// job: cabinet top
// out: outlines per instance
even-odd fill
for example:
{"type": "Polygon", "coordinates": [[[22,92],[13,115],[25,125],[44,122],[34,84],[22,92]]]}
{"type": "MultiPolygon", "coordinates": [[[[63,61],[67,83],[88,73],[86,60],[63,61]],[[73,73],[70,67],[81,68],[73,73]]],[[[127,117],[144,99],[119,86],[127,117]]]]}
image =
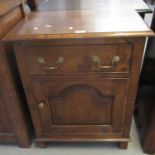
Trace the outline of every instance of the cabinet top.
{"type": "Polygon", "coordinates": [[[87,38],[110,37],[118,37],[122,36],[126,37],[131,36],[148,36],[153,35],[153,33],[138,14],[133,10],[120,10],[122,11],[114,10],[113,11],[107,10],[84,10],[82,11],[64,11],[42,12],[33,12],[16,26],[16,28],[7,35],[3,40],[16,40],[47,39],[70,38],[87,38]]]}

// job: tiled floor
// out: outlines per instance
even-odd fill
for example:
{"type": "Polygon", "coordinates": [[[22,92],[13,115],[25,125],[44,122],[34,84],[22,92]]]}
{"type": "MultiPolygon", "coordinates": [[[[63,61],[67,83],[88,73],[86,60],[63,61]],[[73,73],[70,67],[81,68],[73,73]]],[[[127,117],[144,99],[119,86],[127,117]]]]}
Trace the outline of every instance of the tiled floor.
{"type": "Polygon", "coordinates": [[[55,143],[51,144],[46,148],[44,149],[36,148],[34,142],[30,149],[23,149],[16,147],[18,146],[13,145],[7,146],[9,145],[0,145],[0,155],[89,155],[114,155],[144,155],[142,151],[141,147],[137,133],[137,131],[134,123],[132,124],[131,137],[131,143],[129,143],[129,146],[127,150],[122,150],[118,148],[116,144],[95,143],[77,143],[55,143]]]}

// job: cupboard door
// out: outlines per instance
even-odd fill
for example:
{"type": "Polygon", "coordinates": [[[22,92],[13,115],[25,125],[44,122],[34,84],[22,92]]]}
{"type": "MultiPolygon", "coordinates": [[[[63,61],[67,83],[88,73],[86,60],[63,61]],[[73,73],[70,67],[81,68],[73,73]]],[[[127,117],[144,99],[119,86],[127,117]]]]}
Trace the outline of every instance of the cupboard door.
{"type": "Polygon", "coordinates": [[[33,80],[32,85],[33,89],[34,97],[36,101],[35,106],[39,113],[40,118],[42,126],[43,135],[50,134],[84,134],[88,133],[92,134],[99,133],[121,133],[121,128],[122,124],[123,114],[125,103],[125,99],[128,79],[77,79],[67,78],[51,77],[44,79],[42,76],[42,79],[38,79],[33,80]]]}

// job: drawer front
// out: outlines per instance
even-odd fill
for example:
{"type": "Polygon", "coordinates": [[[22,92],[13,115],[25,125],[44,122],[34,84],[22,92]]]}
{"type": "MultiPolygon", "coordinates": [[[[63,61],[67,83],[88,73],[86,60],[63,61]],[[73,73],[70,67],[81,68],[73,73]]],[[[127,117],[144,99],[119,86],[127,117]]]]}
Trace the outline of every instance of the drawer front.
{"type": "Polygon", "coordinates": [[[51,77],[45,80],[42,76],[41,79],[33,80],[32,84],[33,92],[31,92],[31,96],[33,94],[35,102],[31,103],[31,108],[34,110],[33,113],[39,112],[37,120],[40,120],[42,125],[41,130],[43,131],[42,136],[48,134],[52,135],[59,134],[98,134],[121,133],[122,122],[125,103],[127,85],[128,81],[127,79],[82,79],[62,78],[60,76],[56,77],[51,77]]]}
{"type": "Polygon", "coordinates": [[[37,137],[37,140],[65,140],[69,138],[77,141],[83,138],[92,138],[92,140],[107,140],[112,141],[116,138],[124,141],[124,138],[129,137],[129,131],[131,118],[135,97],[138,80],[138,76],[141,64],[141,61],[144,39],[131,40],[127,38],[120,40],[117,38],[112,41],[107,40],[102,46],[100,42],[95,42],[92,46],[92,42],[84,42],[83,45],[79,45],[81,41],[75,42],[76,45],[70,45],[74,43],[74,41],[70,40],[64,43],[64,40],[49,41],[45,45],[45,42],[24,42],[14,45],[17,63],[25,91],[32,117],[37,137]],[[111,65],[111,61],[114,56],[120,56],[120,61],[110,68],[98,68],[104,65],[111,65]],[[98,65],[91,61],[92,56],[98,56],[102,62],[98,64],[98,65]],[[126,73],[130,71],[130,65],[131,67],[131,73],[129,77],[127,74],[106,74],[106,72],[126,73]],[[42,57],[47,66],[44,66],[38,62],[38,58],[42,57]],[[57,68],[55,71],[49,72],[44,69],[47,67],[52,67],[57,68]],[[64,61],[63,63],[56,63],[58,57],[63,57],[64,61]],[[103,72],[103,74],[94,74],[97,72],[103,72]],[[83,74],[73,74],[75,73],[85,73],[83,74]],[[49,46],[51,45],[58,45],[56,46],[49,46]],[[114,44],[115,42],[119,44],[114,44]],[[88,74],[92,72],[93,74],[88,74]]]}
{"type": "Polygon", "coordinates": [[[24,56],[28,70],[29,74],[33,75],[34,74],[61,74],[70,73],[101,72],[128,73],[130,70],[130,65],[132,54],[132,45],[130,44],[112,44],[110,45],[82,45],[60,46],[45,46],[47,47],[41,46],[31,46],[27,47],[27,46],[20,50],[24,52],[24,56]]]}

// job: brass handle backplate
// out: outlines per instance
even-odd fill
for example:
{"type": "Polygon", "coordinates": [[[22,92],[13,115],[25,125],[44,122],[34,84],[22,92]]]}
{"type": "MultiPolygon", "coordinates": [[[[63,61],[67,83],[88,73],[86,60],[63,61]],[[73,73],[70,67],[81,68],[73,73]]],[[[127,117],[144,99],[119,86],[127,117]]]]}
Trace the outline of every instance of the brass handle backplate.
{"type": "Polygon", "coordinates": [[[101,61],[99,57],[98,56],[94,56],[92,57],[92,61],[95,65],[96,64],[97,67],[101,69],[108,69],[112,68],[120,61],[120,57],[118,56],[114,56],[111,61],[111,65],[107,66],[105,65],[101,65],[101,61]]]}
{"type": "Polygon", "coordinates": [[[44,58],[40,57],[38,58],[38,62],[42,65],[45,70],[49,71],[53,71],[59,69],[60,67],[64,62],[64,58],[62,57],[58,57],[57,62],[56,60],[56,65],[54,66],[48,67],[46,64],[46,62],[44,58]]]}

